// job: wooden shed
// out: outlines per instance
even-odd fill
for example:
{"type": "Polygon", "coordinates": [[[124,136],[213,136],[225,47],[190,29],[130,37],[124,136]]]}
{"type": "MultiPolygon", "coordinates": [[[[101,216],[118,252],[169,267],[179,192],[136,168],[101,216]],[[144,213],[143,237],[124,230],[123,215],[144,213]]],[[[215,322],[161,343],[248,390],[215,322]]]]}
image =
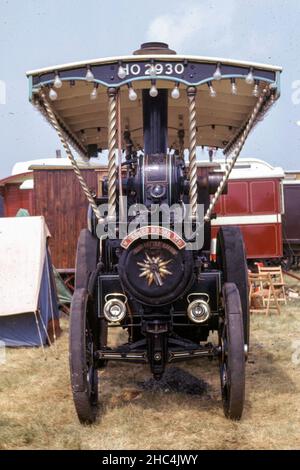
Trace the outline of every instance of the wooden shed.
{"type": "MultiPolygon", "coordinates": [[[[52,236],[50,242],[51,255],[54,266],[61,271],[66,272],[72,271],[75,267],[75,263],[77,240],[81,229],[87,226],[87,214],[88,202],[70,165],[63,166],[54,164],[50,166],[40,165],[34,165],[29,168],[33,170],[34,187],[33,204],[33,214],[44,216],[52,236]]],[[[98,194],[99,181],[107,171],[107,167],[103,166],[94,166],[87,169],[81,168],[82,174],[90,189],[98,194]]]]}
{"type": "Polygon", "coordinates": [[[23,208],[28,210],[31,215],[33,212],[33,191],[32,184],[29,183],[32,179],[32,174],[25,172],[23,173],[10,176],[1,180],[0,181],[0,195],[2,199],[2,216],[7,217],[14,217],[20,208],[23,208]]]}

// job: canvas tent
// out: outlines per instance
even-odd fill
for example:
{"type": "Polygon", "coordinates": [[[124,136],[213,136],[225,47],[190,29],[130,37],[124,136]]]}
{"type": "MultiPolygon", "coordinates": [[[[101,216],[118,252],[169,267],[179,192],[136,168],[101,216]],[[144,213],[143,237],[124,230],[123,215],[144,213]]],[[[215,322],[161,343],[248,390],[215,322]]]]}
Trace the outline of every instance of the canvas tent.
{"type": "Polygon", "coordinates": [[[53,279],[52,266],[49,251],[47,247],[47,239],[50,235],[48,228],[43,217],[13,217],[8,218],[0,218],[0,341],[4,342],[6,346],[39,346],[46,343],[48,338],[48,329],[58,325],[59,316],[55,284],[53,279]]]}

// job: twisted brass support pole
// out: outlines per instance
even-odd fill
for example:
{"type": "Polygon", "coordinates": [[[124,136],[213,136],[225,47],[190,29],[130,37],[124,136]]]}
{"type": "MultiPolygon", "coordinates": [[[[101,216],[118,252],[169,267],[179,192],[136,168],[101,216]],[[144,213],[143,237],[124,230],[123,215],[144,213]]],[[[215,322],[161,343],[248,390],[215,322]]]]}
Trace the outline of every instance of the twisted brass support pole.
{"type": "Polygon", "coordinates": [[[119,195],[119,201],[120,221],[122,221],[123,223],[125,216],[125,211],[123,198],[122,175],[122,127],[121,104],[121,95],[122,94],[118,93],[117,100],[117,114],[118,116],[117,121],[118,143],[118,163],[119,195]]]}
{"type": "Polygon", "coordinates": [[[117,130],[117,96],[118,90],[114,88],[109,88],[108,91],[108,219],[116,219],[116,182],[117,176],[116,171],[116,150],[117,136],[116,138],[117,130]]]}
{"type": "Polygon", "coordinates": [[[41,89],[40,94],[45,109],[49,119],[52,125],[56,131],[59,137],[72,166],[80,185],[98,220],[103,220],[103,219],[92,195],[84,179],[76,161],[72,153],[69,145],[67,141],[64,136],[63,130],[62,130],[60,125],[50,104],[47,99],[43,89],[41,89]]]}
{"type": "Polygon", "coordinates": [[[251,115],[244,130],[235,147],[233,152],[233,156],[230,162],[226,163],[224,175],[210,203],[209,207],[204,217],[204,221],[208,222],[210,220],[212,212],[218,200],[221,195],[225,185],[235,164],[237,159],[240,154],[246,140],[257,118],[267,94],[270,90],[268,85],[261,93],[260,97],[259,97],[251,115]]]}
{"type": "Polygon", "coordinates": [[[189,107],[189,193],[190,215],[192,219],[196,218],[197,208],[197,173],[196,150],[196,95],[197,91],[196,87],[191,86],[187,88],[187,92],[189,107]]]}

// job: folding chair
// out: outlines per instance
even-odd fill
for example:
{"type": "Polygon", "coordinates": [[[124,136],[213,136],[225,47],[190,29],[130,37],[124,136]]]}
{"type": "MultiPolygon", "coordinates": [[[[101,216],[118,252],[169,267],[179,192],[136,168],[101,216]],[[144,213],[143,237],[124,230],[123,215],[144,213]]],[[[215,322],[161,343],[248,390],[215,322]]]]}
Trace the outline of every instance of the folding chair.
{"type": "Polygon", "coordinates": [[[279,265],[279,267],[264,267],[258,266],[258,273],[260,274],[269,273],[272,280],[272,283],[276,291],[277,297],[277,301],[285,304],[286,306],[287,302],[285,290],[285,285],[283,277],[282,269],[279,265]]]}
{"type": "Polygon", "coordinates": [[[271,304],[273,301],[277,310],[278,314],[280,314],[280,307],[277,298],[276,290],[275,290],[272,279],[269,273],[261,273],[255,274],[250,272],[248,276],[249,282],[249,295],[250,313],[265,313],[267,316],[269,313],[271,308],[275,308],[271,304]],[[261,307],[256,308],[250,307],[253,306],[255,297],[260,298],[261,300],[261,307]]]}

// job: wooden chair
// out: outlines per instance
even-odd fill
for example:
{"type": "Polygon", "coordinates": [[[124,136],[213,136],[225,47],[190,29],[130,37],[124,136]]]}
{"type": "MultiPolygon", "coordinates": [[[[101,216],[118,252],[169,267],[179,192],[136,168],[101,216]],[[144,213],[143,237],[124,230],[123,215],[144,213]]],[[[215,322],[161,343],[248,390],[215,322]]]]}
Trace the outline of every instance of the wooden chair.
{"type": "Polygon", "coordinates": [[[279,267],[266,267],[258,266],[258,272],[259,274],[263,274],[267,273],[270,274],[274,288],[275,288],[277,296],[277,301],[285,304],[286,306],[287,302],[285,290],[285,285],[283,277],[282,269],[279,265],[279,267]]]}
{"type": "Polygon", "coordinates": [[[272,279],[269,273],[248,273],[249,287],[249,297],[250,313],[265,313],[267,316],[269,313],[271,308],[275,308],[280,315],[280,306],[277,299],[277,294],[275,289],[273,283],[272,279]],[[260,304],[257,308],[253,308],[254,301],[260,299],[260,304]],[[273,305],[270,303],[273,302],[273,305]]]}

